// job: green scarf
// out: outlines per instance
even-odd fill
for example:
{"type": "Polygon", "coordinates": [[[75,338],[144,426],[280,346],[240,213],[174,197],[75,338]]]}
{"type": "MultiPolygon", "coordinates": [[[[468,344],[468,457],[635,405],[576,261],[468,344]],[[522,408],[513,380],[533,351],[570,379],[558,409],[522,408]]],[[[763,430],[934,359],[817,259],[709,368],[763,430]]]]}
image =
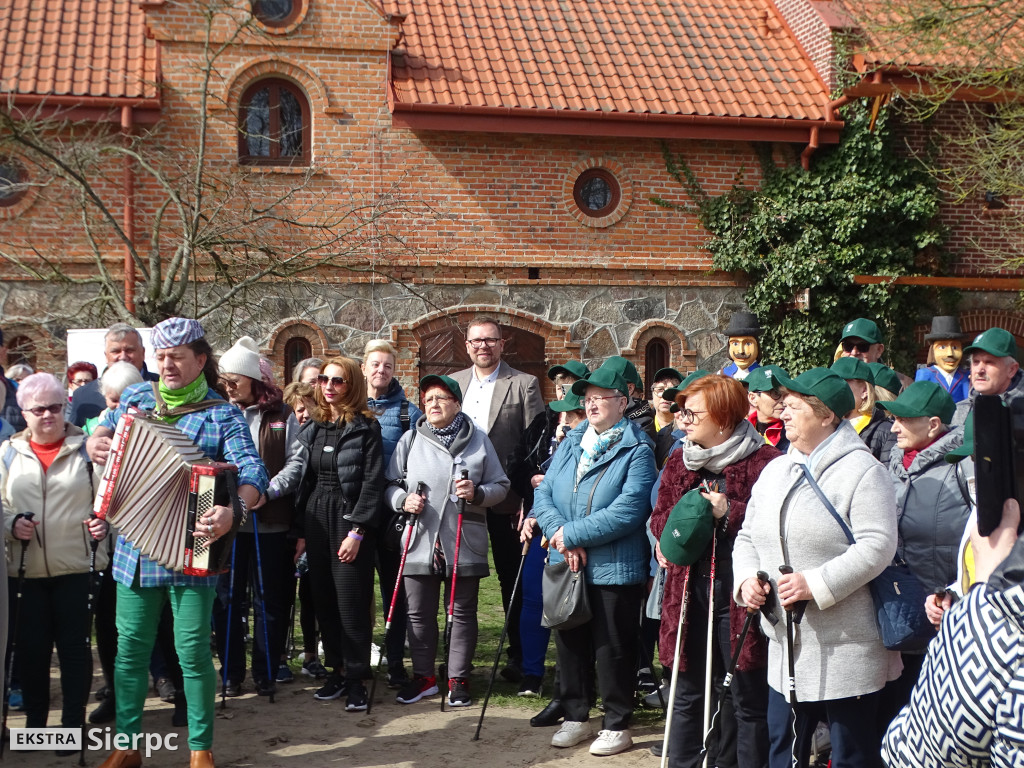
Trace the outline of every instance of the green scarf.
{"type": "MultiPolygon", "coordinates": [[[[197,403],[205,399],[209,391],[209,387],[204,373],[201,373],[193,382],[181,388],[174,390],[167,388],[162,379],[158,383],[158,390],[166,405],[169,409],[188,404],[197,403]]],[[[176,416],[170,415],[159,417],[169,423],[173,424],[185,414],[176,416]]]]}

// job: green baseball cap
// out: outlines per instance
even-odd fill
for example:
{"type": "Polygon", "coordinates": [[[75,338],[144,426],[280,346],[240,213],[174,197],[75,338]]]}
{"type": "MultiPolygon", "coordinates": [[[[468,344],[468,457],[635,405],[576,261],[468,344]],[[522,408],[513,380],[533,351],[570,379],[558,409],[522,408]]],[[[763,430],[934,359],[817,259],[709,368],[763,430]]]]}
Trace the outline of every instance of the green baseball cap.
{"type": "Polygon", "coordinates": [[[714,527],[711,503],[697,489],[693,489],[682,496],[671,511],[660,539],[661,552],[668,561],[679,566],[688,566],[698,561],[710,542],[714,527]]]}
{"type": "Polygon", "coordinates": [[[823,367],[815,367],[792,379],[785,376],[778,377],[781,384],[787,389],[795,393],[817,397],[837,416],[843,417],[855,408],[856,402],[853,394],[845,379],[831,370],[823,367]]]}
{"type": "Polygon", "coordinates": [[[874,384],[874,379],[873,373],[866,363],[857,358],[849,357],[842,357],[835,361],[829,369],[845,380],[862,380],[874,384]]]}
{"type": "Polygon", "coordinates": [[[875,385],[879,386],[898,396],[902,388],[902,384],[899,377],[893,369],[880,362],[867,363],[872,373],[875,385]]]}
{"type": "Polygon", "coordinates": [[[712,375],[709,371],[702,369],[697,369],[685,377],[677,387],[667,390],[663,395],[664,399],[674,401],[669,411],[673,414],[681,410],[676,402],[677,395],[684,390],[695,381],[705,376],[712,375]]]}
{"type": "Polygon", "coordinates": [[[749,373],[744,382],[747,386],[749,392],[762,392],[782,387],[779,376],[787,376],[786,371],[778,366],[769,364],[761,366],[749,373]]]}
{"type": "Polygon", "coordinates": [[[581,361],[573,360],[569,360],[563,364],[552,366],[547,373],[548,378],[553,381],[557,375],[561,374],[570,376],[576,379],[581,379],[590,373],[590,369],[581,361]]]}
{"type": "Polygon", "coordinates": [[[963,426],[963,442],[959,447],[945,454],[946,461],[950,463],[956,463],[965,457],[972,456],[974,452],[974,417],[972,412],[968,416],[963,426]]]}
{"type": "Polygon", "coordinates": [[[665,379],[674,379],[680,382],[685,378],[677,369],[670,367],[660,368],[651,380],[652,384],[665,379]]]}
{"type": "Polygon", "coordinates": [[[964,354],[974,351],[983,351],[997,357],[1017,357],[1017,346],[1013,335],[1001,328],[995,327],[987,330],[975,337],[972,343],[963,349],[964,354]]]}
{"type": "Polygon", "coordinates": [[[874,321],[864,318],[858,318],[847,323],[843,328],[840,341],[850,338],[856,337],[873,344],[883,343],[882,335],[877,325],[874,321]]]}
{"type": "Polygon", "coordinates": [[[419,383],[420,393],[425,392],[431,385],[439,385],[447,389],[456,399],[461,404],[463,399],[463,395],[459,384],[452,378],[445,375],[430,374],[421,378],[419,383]]]}
{"type": "Polygon", "coordinates": [[[939,417],[943,424],[948,424],[953,417],[956,406],[950,394],[935,382],[923,381],[917,381],[910,385],[893,401],[879,403],[880,406],[898,417],[939,417]]]}
{"type": "Polygon", "coordinates": [[[584,410],[584,406],[582,400],[582,396],[571,391],[567,391],[562,399],[553,401],[549,404],[551,409],[556,412],[566,412],[578,410],[584,410]]]}
{"type": "Polygon", "coordinates": [[[635,388],[639,390],[643,390],[643,383],[640,377],[637,369],[633,363],[620,356],[613,356],[608,358],[602,363],[601,368],[608,368],[621,376],[627,382],[634,384],[635,388]]]}
{"type": "Polygon", "coordinates": [[[615,390],[628,397],[628,390],[626,382],[619,373],[606,366],[602,366],[585,378],[575,382],[570,390],[577,395],[584,396],[589,386],[615,390]]]}

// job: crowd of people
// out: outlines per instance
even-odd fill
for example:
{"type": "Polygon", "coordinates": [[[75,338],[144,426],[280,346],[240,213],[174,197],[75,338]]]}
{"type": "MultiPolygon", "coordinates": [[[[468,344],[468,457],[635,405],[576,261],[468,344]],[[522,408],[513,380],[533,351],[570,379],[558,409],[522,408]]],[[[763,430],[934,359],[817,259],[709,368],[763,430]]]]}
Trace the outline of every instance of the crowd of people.
{"type": "MultiPolygon", "coordinates": [[[[302,360],[283,391],[253,338],[243,337],[217,357],[198,321],[172,317],[151,329],[158,372],[147,371],[141,335],[129,325],[111,325],[104,338],[105,368],[74,362],[59,379],[51,373],[9,369],[0,386],[0,473],[11,600],[4,688],[31,728],[48,724],[52,648],[59,652],[62,728],[109,722],[127,738],[141,733],[141,711],[152,681],[174,705],[173,724],[187,727],[192,768],[213,766],[214,702],[252,690],[269,698],[295,675],[288,663],[288,619],[298,604],[303,674],[317,681],[316,700],[344,699],[346,712],[370,708],[374,620],[387,623],[380,660],[397,703],[408,706],[440,694],[451,708],[472,705],[481,579],[496,571],[509,638],[500,674],[526,696],[541,696],[554,635],[552,698],[529,724],[556,728],[550,745],[565,749],[588,741],[593,755],[614,755],[632,747],[630,724],[637,703],[666,710],[665,738],[652,751],[673,768],[805,766],[826,731],[835,766],[1022,765],[1020,656],[1024,594],[1016,501],[1007,502],[1004,523],[988,538],[975,532],[973,404],[977,395],[1024,398],[1014,336],[991,328],[967,343],[953,317],[934,318],[928,362],[912,381],[884,365],[885,342],[876,322],[861,317],[845,324],[832,364],[795,374],[761,360],[757,317],[736,312],[727,329],[731,362],[717,373],[661,368],[644,382],[632,362],[616,355],[591,368],[579,360],[560,361],[547,372],[557,398],[544,403],[539,380],[502,360],[505,342],[497,319],[478,316],[466,328],[467,369],[422,377],[413,403],[395,374],[400,352],[385,339],[368,342],[361,362],[347,357],[302,360]],[[231,541],[228,568],[200,576],[161,565],[146,547],[92,514],[94,499],[121,416],[138,410],[179,430],[208,458],[237,467],[235,498],[199,512],[194,533],[208,544],[231,541]],[[933,638],[891,651],[882,640],[871,583],[892,563],[903,564],[929,597],[908,608],[935,625],[933,638]],[[554,571],[577,573],[587,608],[559,625],[548,617],[554,571]],[[104,683],[98,707],[88,714],[92,621],[104,683]],[[599,729],[590,723],[597,700],[602,711],[599,729]]],[[[135,768],[143,763],[138,748],[112,751],[101,768],[135,768]]]]}

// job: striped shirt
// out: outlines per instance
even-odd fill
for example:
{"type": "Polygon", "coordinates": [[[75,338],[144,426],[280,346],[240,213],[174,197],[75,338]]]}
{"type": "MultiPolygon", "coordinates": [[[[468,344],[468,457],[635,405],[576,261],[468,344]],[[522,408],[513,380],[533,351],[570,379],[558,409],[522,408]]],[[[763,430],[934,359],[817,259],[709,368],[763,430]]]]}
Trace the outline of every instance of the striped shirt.
{"type": "MultiPolygon", "coordinates": [[[[238,485],[252,485],[261,493],[266,490],[268,483],[267,473],[252,438],[242,411],[226,402],[181,417],[174,426],[187,435],[208,458],[233,463],[239,468],[238,485]]],[[[116,582],[131,587],[137,573],[140,587],[170,586],[214,586],[216,577],[189,576],[163,567],[139,552],[123,536],[119,535],[112,565],[112,574],[116,582]]],[[[105,414],[99,425],[114,430],[120,417],[131,408],[139,410],[154,410],[156,405],[151,383],[143,382],[124,389],[118,408],[105,414]]],[[[206,398],[221,399],[211,389],[206,398]]]]}

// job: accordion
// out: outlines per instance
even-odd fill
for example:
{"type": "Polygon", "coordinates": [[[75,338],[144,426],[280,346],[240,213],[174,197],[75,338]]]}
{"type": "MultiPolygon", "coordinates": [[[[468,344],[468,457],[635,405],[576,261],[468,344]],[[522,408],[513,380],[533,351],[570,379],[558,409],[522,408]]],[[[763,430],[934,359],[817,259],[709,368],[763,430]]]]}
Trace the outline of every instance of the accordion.
{"type": "Polygon", "coordinates": [[[176,428],[144,412],[122,415],[112,439],[109,457],[100,481],[94,505],[96,515],[112,524],[136,548],[163,567],[195,576],[211,576],[225,571],[237,528],[235,524],[229,533],[210,544],[204,536],[195,536],[197,521],[215,504],[230,506],[236,486],[236,466],[209,460],[187,436],[176,428]]]}

